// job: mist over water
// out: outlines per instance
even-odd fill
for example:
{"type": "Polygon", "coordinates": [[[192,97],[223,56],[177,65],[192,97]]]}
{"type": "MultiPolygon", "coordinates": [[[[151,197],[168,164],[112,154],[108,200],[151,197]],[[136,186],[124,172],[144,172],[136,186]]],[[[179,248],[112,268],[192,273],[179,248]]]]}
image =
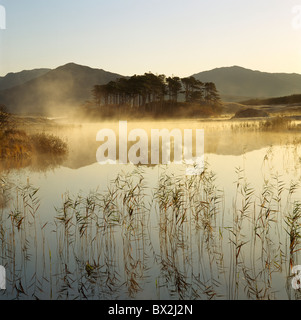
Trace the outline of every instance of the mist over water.
{"type": "MultiPolygon", "coordinates": [[[[6,267],[8,280],[6,292],[1,292],[1,299],[17,298],[22,299],[129,299],[288,299],[297,298],[297,293],[291,286],[290,264],[298,264],[298,246],[291,250],[289,228],[285,222],[301,199],[300,189],[291,187],[301,183],[300,139],[297,131],[261,131],[256,129],[257,123],[252,121],[253,128],[245,129],[241,121],[128,121],[128,131],[141,127],[148,133],[153,129],[204,129],[205,143],[205,171],[201,175],[189,177],[185,175],[185,165],[181,164],[135,166],[131,164],[101,165],[96,162],[96,151],[100,144],[96,139],[97,132],[107,127],[115,131],[118,138],[118,121],[90,123],[67,123],[61,120],[59,125],[45,126],[44,131],[58,136],[68,144],[68,156],[45,167],[46,159],[35,162],[9,164],[2,162],[1,199],[2,253],[0,263],[6,267]],[[15,248],[10,246],[14,238],[15,248]],[[237,277],[238,272],[245,276],[237,277]]],[[[31,126],[28,130],[34,132],[41,129],[31,126]]]]}
{"type": "MultiPolygon", "coordinates": [[[[0,184],[0,300],[99,300],[97,316],[108,299],[116,308],[104,310],[106,315],[118,315],[118,305],[139,305],[138,300],[147,300],[149,305],[158,304],[162,316],[173,301],[180,301],[173,310],[189,307],[189,300],[301,300],[301,102],[300,45],[301,7],[288,1],[253,1],[249,3],[236,1],[129,1],[72,1],[46,1],[40,2],[16,0],[0,5],[0,184]]],[[[152,310],[128,307],[125,314],[137,317],[152,310]]],[[[87,305],[80,309],[90,318],[91,307],[87,305]]]]}

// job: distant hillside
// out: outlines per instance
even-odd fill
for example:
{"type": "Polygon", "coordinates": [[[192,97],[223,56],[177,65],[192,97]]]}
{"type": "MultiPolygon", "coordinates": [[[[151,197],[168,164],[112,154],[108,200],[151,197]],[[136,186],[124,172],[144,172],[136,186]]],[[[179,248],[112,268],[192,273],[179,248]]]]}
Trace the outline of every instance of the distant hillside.
{"type": "Polygon", "coordinates": [[[50,71],[43,75],[18,86],[0,92],[0,104],[4,104],[10,112],[16,113],[39,114],[57,115],[69,110],[80,105],[86,100],[91,98],[91,90],[95,84],[105,84],[123,76],[108,72],[101,69],[93,69],[88,67],[70,63],[50,71]]]}
{"type": "Polygon", "coordinates": [[[228,101],[240,101],[255,98],[267,98],[285,96],[301,93],[301,74],[271,73],[256,71],[251,70],[236,66],[228,67],[219,68],[208,71],[198,73],[193,75],[195,78],[204,82],[209,82],[211,81],[215,83],[223,100],[228,101]]]}
{"type": "MultiPolygon", "coordinates": [[[[100,69],[95,69],[85,66],[78,65],[73,63],[69,63],[52,70],[48,69],[36,69],[29,71],[24,71],[17,73],[9,73],[4,77],[0,77],[0,104],[4,104],[11,113],[18,113],[48,115],[60,115],[65,112],[72,110],[91,98],[91,91],[94,85],[99,85],[108,83],[124,76],[115,73],[111,73],[100,69]]],[[[192,75],[203,82],[214,82],[222,98],[226,102],[234,102],[249,101],[250,104],[255,99],[265,99],[295,95],[301,94],[301,74],[271,73],[250,70],[240,67],[235,66],[231,67],[218,68],[192,75]]],[[[181,96],[178,101],[182,101],[181,96]]]]}
{"type": "Polygon", "coordinates": [[[4,77],[0,77],[0,91],[14,87],[22,84],[26,82],[39,77],[45,74],[51,70],[52,69],[42,68],[43,69],[25,70],[20,72],[14,73],[9,73],[5,76],[4,77]]]}
{"type": "Polygon", "coordinates": [[[301,94],[297,95],[293,95],[275,98],[263,99],[253,99],[241,102],[242,104],[249,105],[281,105],[285,104],[289,105],[294,104],[301,104],[301,94]]]}

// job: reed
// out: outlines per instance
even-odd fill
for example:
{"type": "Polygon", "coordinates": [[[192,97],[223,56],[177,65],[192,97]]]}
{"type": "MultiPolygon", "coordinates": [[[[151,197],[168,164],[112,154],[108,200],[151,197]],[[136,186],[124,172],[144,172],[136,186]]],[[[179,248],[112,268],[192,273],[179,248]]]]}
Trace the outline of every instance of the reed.
{"type": "MultiPolygon", "coordinates": [[[[293,181],[288,187],[280,174],[266,175],[261,189],[256,189],[248,182],[245,171],[237,167],[230,207],[226,205],[226,193],[218,185],[217,178],[207,162],[203,174],[196,176],[175,175],[163,170],[155,187],[149,188],[146,172],[140,167],[128,173],[120,173],[108,185],[86,193],[80,192],[74,195],[67,192],[61,196],[60,203],[47,216],[44,222],[40,214],[42,203],[39,194],[40,190],[28,183],[24,186],[11,185],[3,176],[0,190],[6,200],[2,201],[0,221],[0,264],[5,265],[8,271],[8,289],[5,293],[8,297],[34,299],[117,299],[122,298],[139,299],[147,291],[151,296],[163,299],[275,299],[277,295],[274,284],[274,277],[283,276],[283,271],[297,263],[300,243],[300,229],[301,203],[295,199],[299,191],[299,185],[293,181]]],[[[272,156],[273,148],[263,160],[264,165],[272,156]]]]}

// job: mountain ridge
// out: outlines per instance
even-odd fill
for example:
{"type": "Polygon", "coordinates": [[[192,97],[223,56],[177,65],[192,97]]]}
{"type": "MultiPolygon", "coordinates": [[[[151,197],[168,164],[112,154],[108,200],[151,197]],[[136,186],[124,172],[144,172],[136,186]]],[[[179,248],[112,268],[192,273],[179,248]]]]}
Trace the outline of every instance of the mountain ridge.
{"type": "MultiPolygon", "coordinates": [[[[16,113],[39,114],[55,114],[70,110],[81,105],[87,100],[91,99],[91,91],[94,85],[101,85],[125,76],[100,69],[70,62],[53,69],[44,68],[29,70],[24,70],[18,73],[10,73],[0,79],[0,104],[4,104],[10,112],[16,113]],[[3,89],[1,82],[8,75],[12,78],[11,83],[18,83],[18,85],[3,89]]],[[[236,102],[251,99],[261,99],[292,95],[301,93],[301,75],[297,73],[272,73],[249,69],[235,65],[235,66],[215,68],[211,70],[204,71],[191,75],[199,80],[206,82],[214,82],[223,100],[226,101],[236,102]]]]}
{"type": "Polygon", "coordinates": [[[211,81],[215,83],[222,97],[232,96],[233,97],[237,97],[237,101],[240,101],[247,97],[252,98],[270,98],[301,93],[301,74],[295,73],[272,73],[249,69],[238,66],[232,66],[230,67],[223,67],[197,73],[192,75],[197,79],[204,82],[211,81]]]}
{"type": "Polygon", "coordinates": [[[11,72],[2,77],[0,75],[0,90],[5,90],[24,83],[31,80],[39,77],[40,76],[45,74],[51,70],[52,69],[46,68],[35,68],[37,69],[27,70],[23,70],[19,72],[11,72]]]}
{"type": "Polygon", "coordinates": [[[68,111],[80,105],[90,98],[92,89],[95,84],[104,84],[124,76],[99,69],[96,69],[72,63],[68,63],[49,71],[41,76],[30,80],[14,87],[0,91],[0,104],[4,104],[10,112],[17,113],[42,114],[49,114],[51,115],[68,111]]]}

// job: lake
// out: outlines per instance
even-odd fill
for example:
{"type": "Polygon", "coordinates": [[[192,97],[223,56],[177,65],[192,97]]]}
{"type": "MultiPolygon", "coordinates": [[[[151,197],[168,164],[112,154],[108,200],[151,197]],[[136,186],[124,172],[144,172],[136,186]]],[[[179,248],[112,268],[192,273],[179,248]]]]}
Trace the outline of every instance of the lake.
{"type": "Polygon", "coordinates": [[[193,299],[299,299],[301,293],[292,286],[295,277],[291,269],[300,263],[301,192],[300,188],[301,170],[300,130],[259,130],[257,121],[242,122],[238,121],[128,121],[128,130],[139,128],[148,131],[155,128],[204,129],[204,150],[205,168],[202,174],[191,176],[185,174],[186,165],[171,163],[166,165],[100,164],[96,162],[96,152],[101,143],[95,139],[99,129],[111,128],[117,132],[118,122],[90,123],[65,123],[62,119],[58,125],[42,129],[62,138],[69,146],[68,157],[57,159],[42,158],[29,161],[1,162],[0,189],[0,264],[6,268],[6,290],[0,290],[0,299],[149,299],[182,300],[193,299]]]}

